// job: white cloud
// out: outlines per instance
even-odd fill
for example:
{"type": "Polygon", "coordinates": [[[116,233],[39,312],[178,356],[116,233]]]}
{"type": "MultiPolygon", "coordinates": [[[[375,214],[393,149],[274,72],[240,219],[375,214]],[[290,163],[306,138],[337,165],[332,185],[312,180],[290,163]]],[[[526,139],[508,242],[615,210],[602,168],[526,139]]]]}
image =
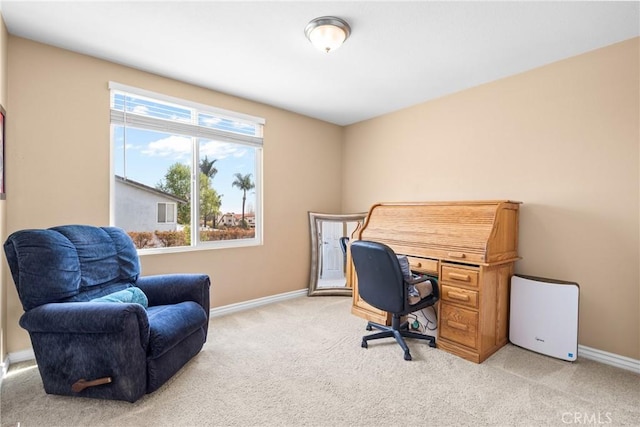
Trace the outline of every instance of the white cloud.
{"type": "MultiPolygon", "coordinates": [[[[191,139],[187,137],[175,135],[171,135],[164,138],[149,143],[139,151],[144,155],[152,157],[165,157],[174,158],[178,160],[186,159],[190,162],[191,150],[191,139]]],[[[200,158],[206,156],[210,159],[223,159],[228,157],[241,158],[247,154],[247,148],[235,144],[216,141],[207,141],[200,144],[200,158]]],[[[137,147],[127,144],[127,149],[134,149],[137,147]]]]}
{"type": "Polygon", "coordinates": [[[247,150],[243,148],[244,149],[238,149],[234,154],[233,152],[233,157],[240,158],[244,156],[247,152],[247,150]]]}
{"type": "Polygon", "coordinates": [[[141,153],[145,155],[157,157],[173,157],[177,159],[180,159],[191,156],[191,139],[183,136],[172,135],[165,138],[149,143],[146,149],[141,150],[141,153]]]}
{"type": "Polygon", "coordinates": [[[180,116],[176,114],[171,114],[173,115],[170,115],[169,119],[173,121],[177,121],[187,123],[191,123],[191,121],[192,121],[190,117],[180,116]]]}
{"type": "Polygon", "coordinates": [[[213,127],[220,122],[221,122],[221,119],[216,117],[212,117],[206,116],[202,120],[203,123],[208,126],[213,127]]]}
{"type": "Polygon", "coordinates": [[[146,106],[138,105],[134,107],[132,111],[133,113],[143,115],[147,115],[148,113],[148,109],[146,106]]]}
{"type": "Polygon", "coordinates": [[[215,141],[210,141],[205,143],[201,144],[200,149],[200,157],[208,156],[211,159],[222,159],[230,156],[237,157],[242,157],[247,151],[243,148],[235,144],[221,142],[215,141]]]}
{"type": "Polygon", "coordinates": [[[242,122],[235,121],[232,123],[232,127],[242,130],[247,129],[251,129],[251,130],[255,129],[255,125],[251,124],[244,123],[242,122]]]}

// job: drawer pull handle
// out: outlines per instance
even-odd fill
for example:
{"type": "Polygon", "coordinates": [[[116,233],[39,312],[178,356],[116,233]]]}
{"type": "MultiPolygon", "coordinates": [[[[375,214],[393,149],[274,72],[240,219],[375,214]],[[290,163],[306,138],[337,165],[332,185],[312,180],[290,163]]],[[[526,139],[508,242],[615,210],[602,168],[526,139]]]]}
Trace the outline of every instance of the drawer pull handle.
{"type": "Polygon", "coordinates": [[[462,294],[455,292],[453,292],[449,291],[448,293],[447,291],[447,296],[452,299],[456,300],[465,301],[469,301],[470,299],[471,298],[467,295],[462,294]]]}
{"type": "Polygon", "coordinates": [[[448,274],[451,279],[453,279],[467,282],[470,281],[470,276],[466,274],[452,273],[454,272],[448,274]]]}
{"type": "Polygon", "coordinates": [[[422,266],[423,265],[419,262],[416,263],[412,265],[417,268],[421,268],[422,266]]]}
{"type": "Polygon", "coordinates": [[[448,255],[449,257],[454,258],[465,258],[465,254],[461,252],[449,252],[448,255]]]}
{"type": "Polygon", "coordinates": [[[458,322],[447,320],[447,325],[452,328],[464,331],[467,331],[469,326],[458,322]]]}

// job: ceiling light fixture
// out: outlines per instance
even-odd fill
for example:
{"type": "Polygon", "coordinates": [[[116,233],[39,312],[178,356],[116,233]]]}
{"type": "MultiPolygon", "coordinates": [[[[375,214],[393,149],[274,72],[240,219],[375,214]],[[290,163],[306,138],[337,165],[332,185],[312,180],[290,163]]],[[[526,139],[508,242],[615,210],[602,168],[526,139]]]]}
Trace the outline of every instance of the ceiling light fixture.
{"type": "Polygon", "coordinates": [[[339,18],[330,16],[316,18],[309,22],[305,29],[305,35],[316,48],[328,53],[338,48],[344,43],[351,33],[351,29],[347,22],[339,18]]]}

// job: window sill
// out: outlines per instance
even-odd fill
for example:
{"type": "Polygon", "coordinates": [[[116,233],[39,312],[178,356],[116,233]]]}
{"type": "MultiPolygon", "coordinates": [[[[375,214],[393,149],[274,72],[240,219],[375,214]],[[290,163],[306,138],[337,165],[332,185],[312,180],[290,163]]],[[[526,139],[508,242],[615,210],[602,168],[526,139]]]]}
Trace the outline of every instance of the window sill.
{"type": "Polygon", "coordinates": [[[197,246],[185,246],[162,248],[158,248],[140,249],[137,251],[139,256],[156,255],[160,254],[177,253],[211,250],[227,249],[247,247],[262,246],[263,242],[256,238],[251,239],[244,239],[209,242],[205,242],[201,243],[197,246]]]}

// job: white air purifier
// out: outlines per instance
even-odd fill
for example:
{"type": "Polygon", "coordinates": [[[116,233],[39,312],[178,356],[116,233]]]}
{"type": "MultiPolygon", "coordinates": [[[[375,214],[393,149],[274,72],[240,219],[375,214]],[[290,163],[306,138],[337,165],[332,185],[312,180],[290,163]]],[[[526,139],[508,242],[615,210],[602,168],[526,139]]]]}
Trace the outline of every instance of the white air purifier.
{"type": "Polygon", "coordinates": [[[579,288],[577,283],[520,275],[514,275],[511,280],[510,321],[509,340],[516,345],[549,356],[569,361],[577,360],[579,288]]]}

